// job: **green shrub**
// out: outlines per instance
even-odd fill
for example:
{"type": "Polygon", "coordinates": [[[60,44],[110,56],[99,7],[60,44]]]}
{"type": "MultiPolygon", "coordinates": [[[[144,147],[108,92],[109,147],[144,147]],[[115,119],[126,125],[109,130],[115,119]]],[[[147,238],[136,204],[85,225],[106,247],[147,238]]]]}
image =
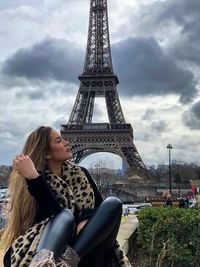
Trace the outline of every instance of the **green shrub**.
{"type": "Polygon", "coordinates": [[[165,267],[174,266],[181,267],[200,266],[200,210],[196,209],[165,208],[150,208],[146,209],[142,209],[138,215],[139,221],[137,243],[141,245],[149,258],[149,266],[165,267]]]}

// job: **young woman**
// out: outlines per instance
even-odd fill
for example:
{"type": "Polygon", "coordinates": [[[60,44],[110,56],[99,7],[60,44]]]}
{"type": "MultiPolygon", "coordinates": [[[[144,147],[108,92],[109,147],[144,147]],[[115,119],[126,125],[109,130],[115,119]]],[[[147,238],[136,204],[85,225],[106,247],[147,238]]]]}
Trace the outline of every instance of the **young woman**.
{"type": "Polygon", "coordinates": [[[68,142],[61,137],[59,133],[49,127],[45,127],[41,126],[30,134],[24,146],[23,153],[17,156],[13,162],[13,170],[9,180],[10,210],[8,216],[7,225],[2,239],[2,243],[6,250],[4,258],[4,267],[53,266],[83,267],[90,266],[94,267],[119,266],[123,267],[131,266],[116,242],[116,238],[120,223],[122,208],[121,202],[116,198],[112,197],[103,201],[94,181],[86,169],[73,164],[70,160],[72,156],[68,142]]]}

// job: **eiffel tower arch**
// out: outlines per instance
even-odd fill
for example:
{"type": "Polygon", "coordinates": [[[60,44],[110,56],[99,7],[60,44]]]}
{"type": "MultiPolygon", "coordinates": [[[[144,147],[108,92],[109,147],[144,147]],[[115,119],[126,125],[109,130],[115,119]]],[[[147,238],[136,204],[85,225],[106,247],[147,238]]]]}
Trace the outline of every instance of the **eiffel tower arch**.
{"type": "Polygon", "coordinates": [[[88,34],[87,45],[83,73],[78,77],[80,81],[80,86],[78,92],[68,123],[61,125],[61,133],[62,137],[68,140],[71,144],[74,160],[77,164],[86,157],[94,153],[101,152],[109,152],[120,156],[135,173],[145,177],[147,176],[146,168],[139,154],[133,141],[133,130],[131,124],[125,122],[117,90],[118,79],[117,75],[113,72],[110,44],[108,21],[107,0],[90,0],[90,10],[88,34]],[[99,96],[105,99],[109,122],[107,123],[93,123],[92,120],[95,101],[99,96]]]}

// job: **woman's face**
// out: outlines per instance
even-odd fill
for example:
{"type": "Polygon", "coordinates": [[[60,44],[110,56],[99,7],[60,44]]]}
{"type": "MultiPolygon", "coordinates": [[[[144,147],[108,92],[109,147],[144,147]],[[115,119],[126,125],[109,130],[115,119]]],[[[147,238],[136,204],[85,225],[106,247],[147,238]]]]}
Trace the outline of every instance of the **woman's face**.
{"type": "Polygon", "coordinates": [[[72,155],[70,147],[68,142],[62,138],[60,134],[56,131],[55,130],[51,130],[50,135],[50,150],[47,155],[47,158],[52,161],[58,162],[62,162],[71,158],[72,158],[72,155]]]}

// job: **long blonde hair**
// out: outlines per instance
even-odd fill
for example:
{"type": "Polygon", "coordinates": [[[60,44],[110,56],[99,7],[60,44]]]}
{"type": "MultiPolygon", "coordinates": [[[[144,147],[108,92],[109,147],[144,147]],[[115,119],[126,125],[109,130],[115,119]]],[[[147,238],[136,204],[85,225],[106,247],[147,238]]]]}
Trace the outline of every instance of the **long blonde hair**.
{"type": "MultiPolygon", "coordinates": [[[[26,180],[15,170],[13,170],[9,178],[9,183],[8,187],[9,195],[9,209],[7,219],[7,224],[5,230],[1,239],[1,245],[4,249],[8,249],[12,244],[15,239],[22,234],[34,223],[35,217],[37,210],[37,205],[35,200],[30,194],[27,189],[26,180]]],[[[29,156],[32,160],[37,170],[43,173],[45,169],[46,161],[46,154],[49,150],[50,138],[51,127],[41,126],[31,133],[28,137],[23,149],[22,153],[29,156]]]]}

